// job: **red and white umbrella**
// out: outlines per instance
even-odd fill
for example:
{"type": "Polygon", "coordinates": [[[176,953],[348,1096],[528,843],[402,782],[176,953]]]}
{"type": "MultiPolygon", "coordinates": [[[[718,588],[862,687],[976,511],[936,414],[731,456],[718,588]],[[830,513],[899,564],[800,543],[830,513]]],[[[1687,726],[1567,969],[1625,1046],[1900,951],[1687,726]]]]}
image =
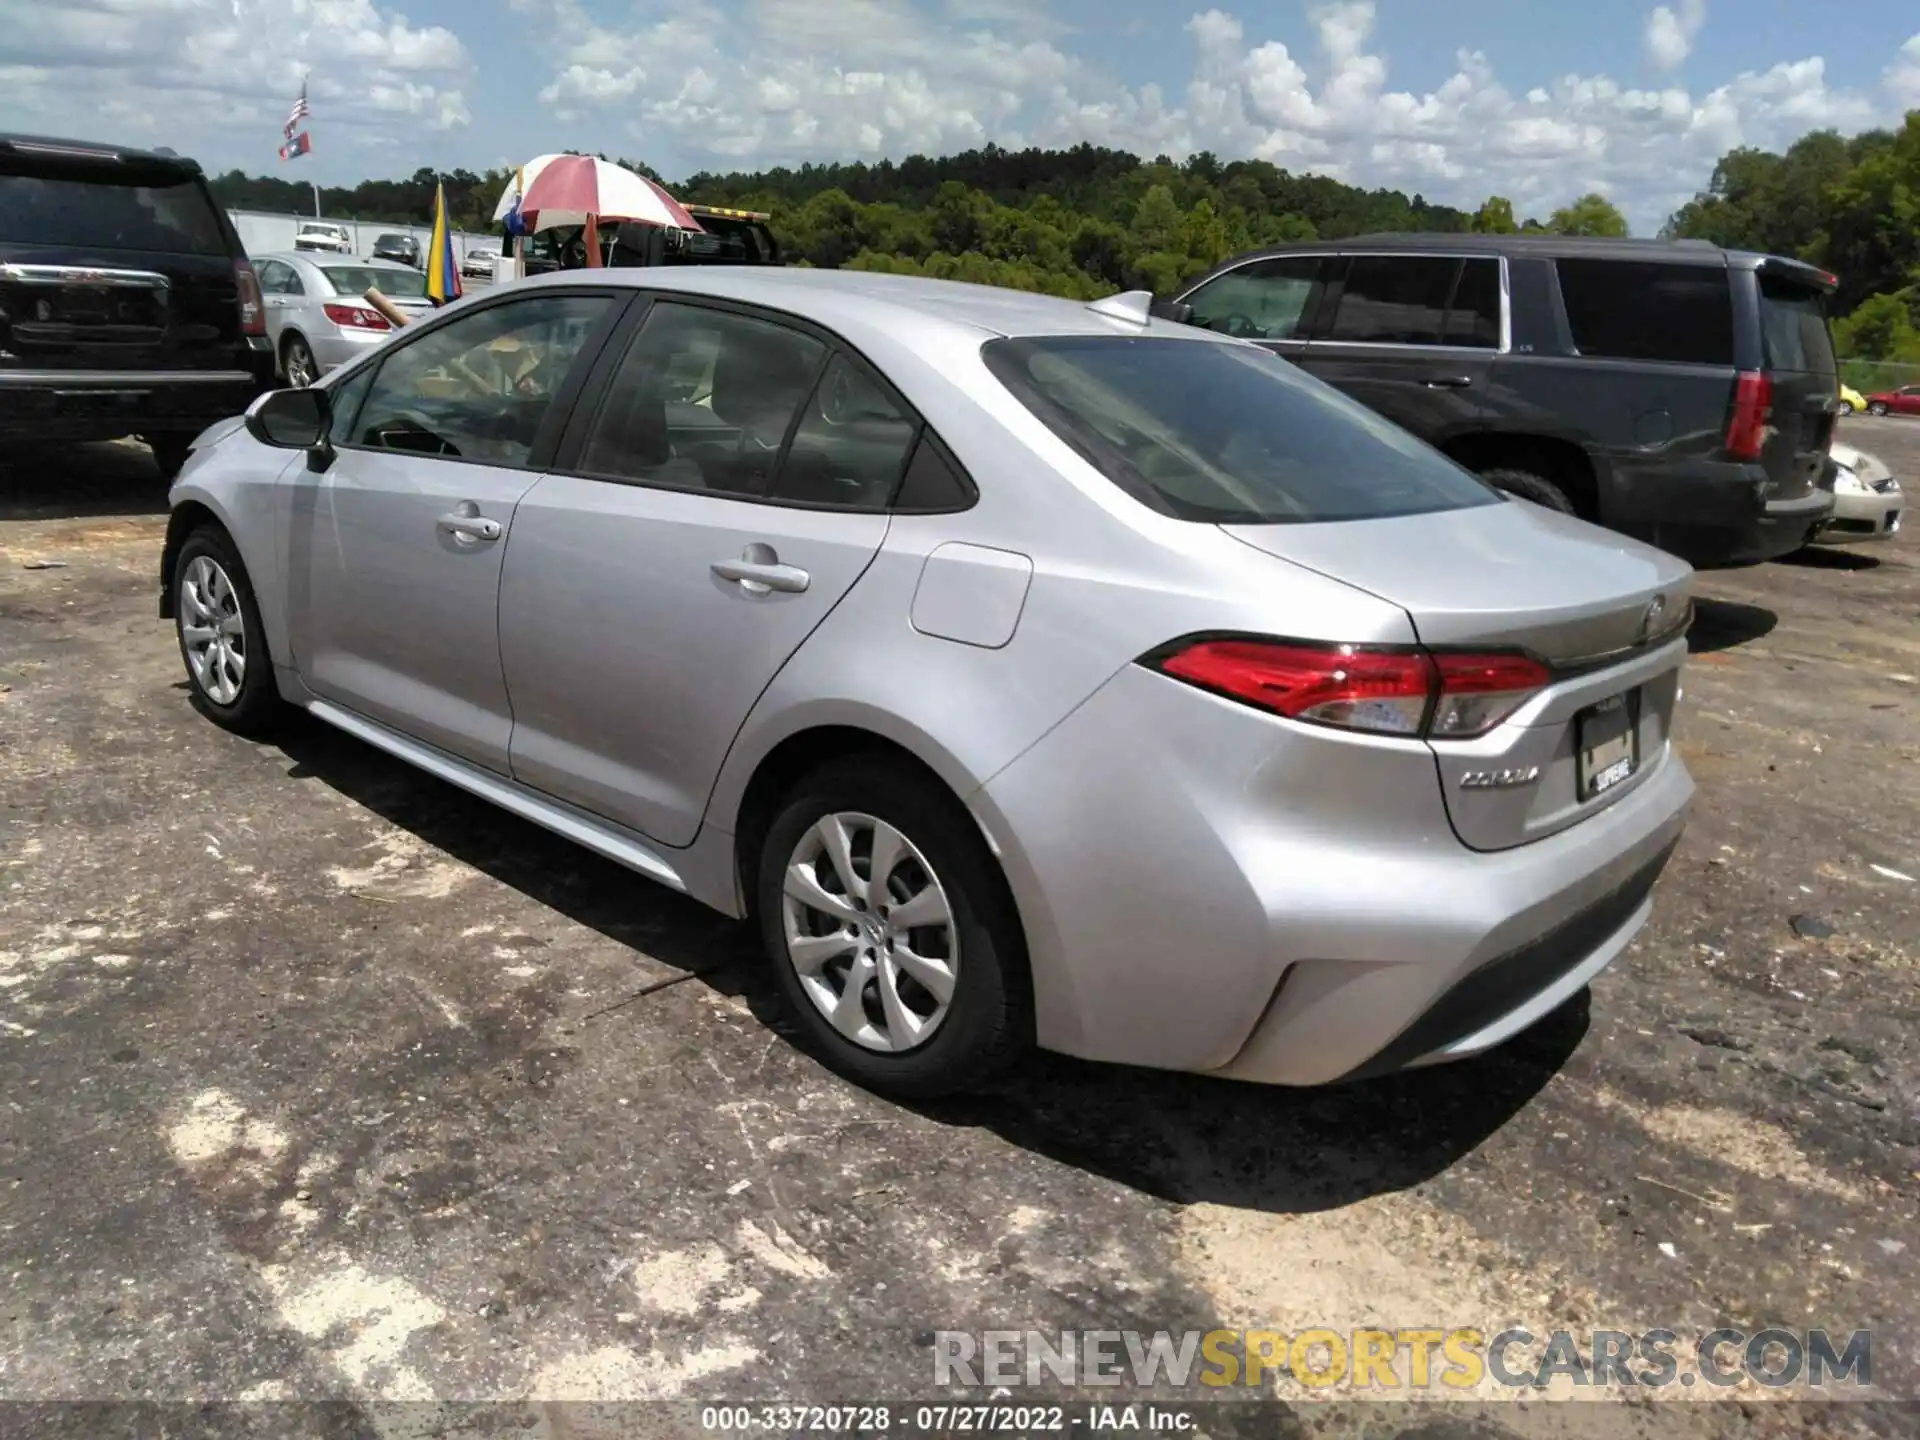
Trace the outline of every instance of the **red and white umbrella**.
{"type": "Polygon", "coordinates": [[[595,157],[557,154],[539,157],[525,165],[500,198],[493,219],[503,223],[517,200],[528,232],[584,226],[590,215],[600,220],[648,224],[698,231],[703,227],[663,188],[635,172],[595,157]]]}

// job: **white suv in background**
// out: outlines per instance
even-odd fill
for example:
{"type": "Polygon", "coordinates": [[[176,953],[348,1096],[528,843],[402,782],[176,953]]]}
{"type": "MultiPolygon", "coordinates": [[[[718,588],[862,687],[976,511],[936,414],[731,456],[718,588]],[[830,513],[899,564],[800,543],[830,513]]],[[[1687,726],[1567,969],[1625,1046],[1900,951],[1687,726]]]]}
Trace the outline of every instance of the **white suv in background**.
{"type": "Polygon", "coordinates": [[[352,254],[352,241],[345,225],[324,222],[310,221],[301,224],[295,236],[294,245],[295,250],[324,250],[347,254],[352,254]]]}

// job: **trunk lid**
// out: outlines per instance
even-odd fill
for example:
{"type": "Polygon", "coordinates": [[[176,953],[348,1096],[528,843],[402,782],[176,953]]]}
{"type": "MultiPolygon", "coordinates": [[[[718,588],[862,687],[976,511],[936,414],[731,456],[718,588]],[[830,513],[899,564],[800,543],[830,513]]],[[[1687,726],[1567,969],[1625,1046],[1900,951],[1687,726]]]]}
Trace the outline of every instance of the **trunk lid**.
{"type": "Polygon", "coordinates": [[[1476,739],[1429,741],[1450,818],[1461,841],[1479,851],[1509,848],[1554,834],[1618,802],[1664,765],[1683,652],[1672,649],[1689,612],[1693,570],[1670,554],[1516,499],[1504,504],[1398,518],[1326,524],[1223,526],[1227,533],[1250,546],[1353,586],[1402,607],[1424,646],[1452,649],[1523,649],[1555,669],[1554,682],[1507,723],[1476,739]]]}
{"type": "Polygon", "coordinates": [[[244,368],[238,286],[227,228],[197,174],[179,165],[114,162],[113,158],[42,157],[10,152],[0,180],[0,367],[13,370],[227,370],[244,368]]]}
{"type": "Polygon", "coordinates": [[[1660,595],[1663,627],[1681,611],[1691,587],[1691,566],[1662,551],[1524,501],[1395,518],[1330,524],[1224,526],[1227,533],[1250,545],[1369,592],[1406,610],[1424,644],[1436,647],[1521,647],[1555,667],[1580,666],[1639,645],[1648,606],[1660,595]]]}

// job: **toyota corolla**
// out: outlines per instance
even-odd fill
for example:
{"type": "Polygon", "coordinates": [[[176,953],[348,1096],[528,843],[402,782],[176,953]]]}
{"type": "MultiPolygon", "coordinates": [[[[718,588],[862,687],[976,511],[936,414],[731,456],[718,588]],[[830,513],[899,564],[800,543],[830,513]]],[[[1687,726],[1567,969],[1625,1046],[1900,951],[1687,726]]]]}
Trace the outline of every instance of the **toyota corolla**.
{"type": "Polygon", "coordinates": [[[275,392],[204,437],[175,487],[161,579],[196,706],[217,725],[256,735],[294,708],[732,916],[752,919],[801,1033],[827,1062],[874,1088],[923,1095],[976,1083],[1033,1044],[1085,1057],[1288,1084],[1324,1083],[1482,1052],[1553,1010],[1626,949],[1683,826],[1693,786],[1672,744],[1692,572],[1668,555],[1499,493],[1396,427],[1257,347],[1151,318],[1145,295],[1079,303],[903,277],[760,267],[560,273],[451,304],[308,389],[275,392]]]}

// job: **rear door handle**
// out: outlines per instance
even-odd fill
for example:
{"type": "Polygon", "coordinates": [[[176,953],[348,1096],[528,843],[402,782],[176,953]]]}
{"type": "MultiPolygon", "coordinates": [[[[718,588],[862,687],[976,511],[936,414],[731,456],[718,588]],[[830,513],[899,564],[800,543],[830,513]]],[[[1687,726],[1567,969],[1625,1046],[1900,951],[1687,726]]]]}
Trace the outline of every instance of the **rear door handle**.
{"type": "Polygon", "coordinates": [[[738,584],[745,593],[762,596],[770,592],[803,593],[809,588],[810,573],[797,567],[779,563],[771,547],[763,545],[750,545],[739,560],[715,562],[711,565],[711,572],[720,579],[738,584]]]}
{"type": "Polygon", "coordinates": [[[455,511],[440,517],[437,522],[438,528],[468,542],[496,542],[503,532],[501,522],[478,514],[478,507],[472,502],[463,502],[455,511]]]}
{"type": "Polygon", "coordinates": [[[1472,377],[1459,375],[1430,378],[1424,382],[1427,388],[1444,389],[1467,388],[1472,385],[1472,377]]]}

